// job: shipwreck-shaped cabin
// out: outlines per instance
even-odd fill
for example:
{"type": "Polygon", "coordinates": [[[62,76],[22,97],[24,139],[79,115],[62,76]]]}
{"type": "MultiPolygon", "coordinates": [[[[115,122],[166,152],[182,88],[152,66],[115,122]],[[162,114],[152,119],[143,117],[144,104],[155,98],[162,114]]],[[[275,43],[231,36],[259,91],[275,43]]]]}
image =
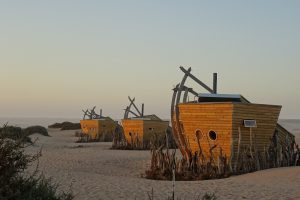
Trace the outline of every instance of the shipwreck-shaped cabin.
{"type": "Polygon", "coordinates": [[[125,110],[124,119],[122,119],[122,124],[124,132],[124,136],[127,144],[133,148],[142,149],[146,149],[150,148],[151,143],[159,144],[160,143],[165,142],[166,132],[169,126],[169,121],[165,121],[161,119],[155,115],[144,115],[144,105],[143,103],[141,111],[138,109],[134,102],[135,99],[131,99],[129,96],[130,104],[125,110]],[[135,111],[131,110],[132,107],[135,108],[135,111]],[[133,116],[129,118],[129,114],[132,114],[133,116]]]}
{"type": "Polygon", "coordinates": [[[84,111],[84,116],[82,120],[80,120],[81,128],[83,136],[86,136],[89,140],[94,141],[96,141],[111,142],[117,125],[117,122],[110,118],[111,117],[106,117],[102,116],[102,110],[100,110],[100,114],[99,115],[95,113],[95,106],[93,109],[84,111]]]}
{"type": "Polygon", "coordinates": [[[218,158],[225,155],[232,166],[236,162],[243,151],[249,151],[249,155],[256,154],[257,158],[261,159],[267,152],[272,140],[275,136],[278,144],[288,146],[294,140],[294,136],[277,123],[281,108],[281,105],[272,105],[251,103],[241,95],[225,94],[217,94],[217,77],[214,73],[213,90],[191,74],[191,67],[187,70],[182,67],[180,68],[184,73],[183,81],[174,88],[171,111],[173,134],[176,141],[184,157],[191,159],[194,154],[200,154],[207,158],[218,158]],[[191,88],[185,87],[185,80],[189,77],[195,81],[201,86],[210,92],[208,93],[197,93],[191,88]],[[188,93],[193,95],[193,101],[188,101],[188,93]]]}

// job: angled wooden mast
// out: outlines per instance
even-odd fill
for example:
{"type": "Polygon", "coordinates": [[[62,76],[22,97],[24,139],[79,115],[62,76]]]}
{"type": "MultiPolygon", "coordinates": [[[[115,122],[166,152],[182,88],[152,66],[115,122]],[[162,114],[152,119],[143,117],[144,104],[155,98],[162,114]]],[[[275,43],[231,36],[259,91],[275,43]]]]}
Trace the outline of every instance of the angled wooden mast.
{"type": "Polygon", "coordinates": [[[138,108],[134,102],[135,100],[135,98],[131,99],[129,95],[128,98],[130,102],[129,106],[128,106],[124,109],[125,111],[124,115],[124,119],[128,119],[129,117],[129,115],[130,113],[136,117],[143,118],[144,116],[144,102],[141,107],[141,112],[138,108]],[[130,108],[132,108],[133,105],[133,108],[136,110],[134,111],[130,108]]]}
{"type": "Polygon", "coordinates": [[[91,109],[82,110],[84,114],[83,117],[83,119],[87,119],[85,118],[88,117],[88,119],[99,119],[103,118],[102,111],[102,109],[100,109],[100,113],[98,115],[95,110],[96,108],[96,106],[95,106],[91,109]]]}
{"type": "Polygon", "coordinates": [[[185,69],[184,67],[180,66],[181,71],[185,74],[184,75],[180,83],[176,85],[177,86],[173,89],[173,93],[171,105],[171,120],[174,137],[175,140],[178,145],[181,152],[183,156],[187,159],[191,158],[192,154],[188,144],[187,138],[185,137],[183,128],[179,120],[179,111],[178,104],[182,102],[184,103],[187,102],[187,98],[189,93],[193,94],[194,96],[198,97],[199,93],[195,92],[192,88],[185,86],[186,81],[188,77],[195,81],[197,83],[209,92],[213,94],[217,94],[217,73],[213,73],[213,89],[212,89],[200,80],[194,76],[191,72],[191,68],[185,69]],[[183,98],[181,101],[181,96],[183,92],[183,98]]]}

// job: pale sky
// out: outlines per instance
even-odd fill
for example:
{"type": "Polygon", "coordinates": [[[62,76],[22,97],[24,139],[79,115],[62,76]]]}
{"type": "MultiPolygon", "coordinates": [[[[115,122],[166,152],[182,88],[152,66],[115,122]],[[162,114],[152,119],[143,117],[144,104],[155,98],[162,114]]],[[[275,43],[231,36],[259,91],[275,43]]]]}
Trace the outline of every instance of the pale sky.
{"type": "MultiPolygon", "coordinates": [[[[103,114],[117,119],[123,116],[123,110],[129,102],[126,96],[136,97],[136,104],[145,103],[145,114],[154,113],[163,118],[170,118],[171,89],[181,80],[183,73],[179,70],[179,66],[192,67],[192,72],[210,86],[212,83],[212,72],[218,72],[218,92],[242,94],[252,102],[282,105],[281,118],[300,118],[300,85],[299,81],[300,67],[300,1],[170,1],[93,1],[89,0],[25,1],[8,0],[0,2],[0,117],[73,117],[78,118],[82,116],[82,109],[89,108],[95,105],[103,110],[103,114]]],[[[195,91],[206,92],[196,86],[195,91]]]]}

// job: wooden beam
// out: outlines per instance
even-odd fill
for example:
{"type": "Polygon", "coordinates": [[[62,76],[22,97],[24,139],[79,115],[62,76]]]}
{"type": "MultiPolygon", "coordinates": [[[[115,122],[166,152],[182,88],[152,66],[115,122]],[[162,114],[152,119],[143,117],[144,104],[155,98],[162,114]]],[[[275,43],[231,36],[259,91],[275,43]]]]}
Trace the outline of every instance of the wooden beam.
{"type": "Polygon", "coordinates": [[[183,136],[183,131],[181,128],[179,120],[179,110],[178,105],[180,101],[181,95],[181,93],[184,87],[186,80],[188,77],[191,71],[191,68],[188,68],[188,70],[186,70],[182,67],[179,67],[185,70],[186,72],[178,88],[176,100],[175,105],[175,121],[176,129],[178,132],[179,140],[181,144],[179,146],[181,145],[185,153],[184,155],[183,153],[184,158],[188,160],[190,159],[190,156],[191,154],[188,148],[186,142],[184,134],[183,136]]]}
{"type": "Polygon", "coordinates": [[[212,89],[197,78],[192,74],[189,72],[191,72],[191,68],[190,68],[187,70],[181,66],[180,65],[180,69],[185,73],[185,76],[183,77],[187,77],[188,76],[192,79],[197,83],[203,87],[204,88],[211,93],[214,93],[213,89],[212,89]]]}
{"type": "Polygon", "coordinates": [[[183,98],[183,103],[186,103],[187,101],[188,94],[189,92],[188,88],[185,88],[185,90],[183,98]]]}
{"type": "MultiPolygon", "coordinates": [[[[136,116],[137,117],[141,117],[132,111],[127,109],[123,109],[126,111],[136,116]]],[[[127,117],[128,119],[128,114],[127,117]]],[[[126,118],[125,117],[125,119],[126,119],[126,118]]]]}
{"type": "Polygon", "coordinates": [[[177,129],[178,126],[177,125],[176,121],[175,110],[177,106],[175,103],[176,98],[178,89],[180,84],[177,84],[175,88],[173,90],[173,94],[171,104],[171,120],[172,128],[174,139],[183,156],[185,157],[186,153],[185,155],[184,147],[182,146],[178,130],[177,129]]]}
{"type": "Polygon", "coordinates": [[[134,107],[140,116],[142,116],[142,114],[134,103],[134,101],[135,99],[132,100],[128,95],[128,99],[129,99],[131,103],[134,107]]]}

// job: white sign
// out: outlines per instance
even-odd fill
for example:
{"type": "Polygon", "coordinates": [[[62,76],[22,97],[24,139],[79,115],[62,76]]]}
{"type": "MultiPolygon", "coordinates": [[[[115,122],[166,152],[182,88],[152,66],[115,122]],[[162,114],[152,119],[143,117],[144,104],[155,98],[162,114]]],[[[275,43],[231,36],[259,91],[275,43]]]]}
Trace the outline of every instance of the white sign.
{"type": "Polygon", "coordinates": [[[250,128],[257,127],[256,120],[250,119],[246,119],[248,120],[244,120],[243,123],[244,123],[244,127],[249,127],[250,128]]]}

